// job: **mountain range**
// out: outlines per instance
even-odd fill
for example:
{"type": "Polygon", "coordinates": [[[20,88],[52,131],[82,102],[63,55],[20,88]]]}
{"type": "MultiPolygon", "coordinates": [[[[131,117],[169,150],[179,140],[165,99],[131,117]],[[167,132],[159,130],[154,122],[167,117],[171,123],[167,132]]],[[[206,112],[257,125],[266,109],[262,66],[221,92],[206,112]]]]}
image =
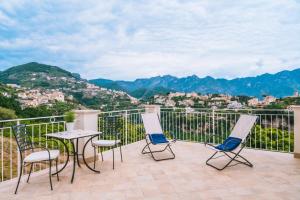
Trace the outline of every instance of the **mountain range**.
{"type": "MultiPolygon", "coordinates": [[[[292,95],[296,91],[300,90],[300,69],[296,69],[291,71],[286,70],[273,74],[268,74],[268,73],[253,77],[237,78],[231,80],[225,79],[217,79],[209,76],[201,78],[195,75],[179,78],[170,75],[160,76],[149,78],[137,79],[134,81],[116,81],[102,78],[89,80],[89,82],[104,88],[112,89],[126,92],[132,96],[143,99],[146,99],[156,94],[165,94],[169,92],[195,92],[203,94],[214,94],[218,93],[234,95],[243,95],[261,97],[264,95],[272,95],[276,97],[283,97],[292,95]]],[[[79,74],[72,73],[63,69],[60,67],[31,62],[23,65],[19,65],[0,72],[0,83],[13,83],[28,87],[60,88],[64,87],[81,88],[81,84],[86,84],[87,80],[81,78],[79,74]]]]}
{"type": "Polygon", "coordinates": [[[296,69],[291,71],[286,70],[273,74],[268,74],[268,73],[253,77],[237,78],[231,80],[223,79],[216,79],[209,76],[202,78],[200,78],[196,75],[180,78],[168,75],[142,79],[137,79],[134,81],[115,81],[102,78],[90,80],[90,82],[96,85],[108,88],[122,90],[138,98],[146,98],[154,94],[166,93],[171,91],[184,92],[195,92],[203,94],[218,94],[216,93],[228,94],[236,96],[239,95],[254,96],[259,98],[265,95],[272,95],[276,97],[280,97],[291,96],[296,91],[300,90],[300,69],[296,69]]]}

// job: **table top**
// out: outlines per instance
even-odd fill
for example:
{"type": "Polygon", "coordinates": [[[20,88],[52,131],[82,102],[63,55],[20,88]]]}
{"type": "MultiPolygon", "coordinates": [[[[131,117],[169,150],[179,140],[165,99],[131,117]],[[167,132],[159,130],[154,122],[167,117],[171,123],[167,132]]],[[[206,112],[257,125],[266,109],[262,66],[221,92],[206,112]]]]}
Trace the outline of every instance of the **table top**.
{"type": "Polygon", "coordinates": [[[92,136],[99,135],[102,133],[97,131],[85,130],[78,129],[71,131],[67,131],[54,133],[46,134],[47,138],[48,137],[63,139],[69,139],[67,140],[82,138],[92,136]]]}

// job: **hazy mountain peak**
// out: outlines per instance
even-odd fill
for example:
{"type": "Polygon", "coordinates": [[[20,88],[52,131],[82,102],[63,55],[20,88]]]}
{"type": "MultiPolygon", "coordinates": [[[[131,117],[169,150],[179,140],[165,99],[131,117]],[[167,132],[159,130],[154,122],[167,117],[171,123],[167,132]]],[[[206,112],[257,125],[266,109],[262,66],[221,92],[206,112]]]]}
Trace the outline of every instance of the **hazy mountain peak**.
{"type": "MultiPolygon", "coordinates": [[[[222,78],[215,79],[215,78],[208,76],[201,78],[195,75],[179,78],[169,75],[152,77],[152,78],[137,79],[136,81],[120,81],[122,82],[115,81],[112,83],[122,86],[123,90],[129,93],[133,93],[137,90],[142,91],[143,88],[149,93],[149,89],[157,91],[159,87],[163,88],[164,92],[169,91],[189,92],[210,93],[221,93],[235,95],[244,95],[261,97],[263,94],[272,95],[278,97],[289,96],[293,94],[296,90],[300,90],[300,69],[296,69],[291,71],[286,70],[273,74],[266,73],[255,77],[250,77],[238,78],[230,80],[222,78]]],[[[93,80],[92,82],[101,86],[101,83],[98,83],[97,80],[93,80]]],[[[110,86],[106,84],[106,88],[110,86]]]]}

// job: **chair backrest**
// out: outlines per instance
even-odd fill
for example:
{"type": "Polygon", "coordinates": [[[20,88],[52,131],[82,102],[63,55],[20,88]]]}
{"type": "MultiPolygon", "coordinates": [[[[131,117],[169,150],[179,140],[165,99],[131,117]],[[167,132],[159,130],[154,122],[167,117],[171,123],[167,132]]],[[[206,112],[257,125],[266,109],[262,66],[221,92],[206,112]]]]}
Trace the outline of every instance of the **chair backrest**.
{"type": "Polygon", "coordinates": [[[158,115],[155,113],[143,113],[145,114],[141,114],[146,134],[156,134],[163,133],[158,115]]]}
{"type": "Polygon", "coordinates": [[[22,124],[20,125],[12,126],[13,133],[15,137],[18,147],[20,152],[27,150],[33,149],[33,145],[30,137],[26,130],[26,125],[22,124]]]}
{"type": "Polygon", "coordinates": [[[103,132],[104,134],[102,135],[107,134],[111,135],[116,133],[117,132],[116,128],[117,129],[116,125],[117,117],[115,116],[108,116],[104,118],[105,124],[103,128],[104,128],[104,132],[103,132]]]}
{"type": "Polygon", "coordinates": [[[250,132],[258,117],[253,115],[241,115],[234,127],[230,135],[230,137],[240,138],[243,142],[246,139],[250,132]]]}

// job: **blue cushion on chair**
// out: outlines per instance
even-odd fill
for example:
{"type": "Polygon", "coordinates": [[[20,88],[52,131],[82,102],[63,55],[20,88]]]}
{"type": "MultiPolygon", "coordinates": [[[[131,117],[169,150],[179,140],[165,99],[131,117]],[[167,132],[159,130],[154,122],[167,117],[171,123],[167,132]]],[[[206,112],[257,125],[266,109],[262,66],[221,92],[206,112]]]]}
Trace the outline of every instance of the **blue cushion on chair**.
{"type": "Polygon", "coordinates": [[[228,137],[223,143],[215,147],[215,148],[220,150],[223,151],[231,151],[238,147],[240,144],[242,140],[243,139],[232,137],[228,137]]]}
{"type": "Polygon", "coordinates": [[[155,145],[155,144],[168,143],[168,141],[165,136],[164,134],[160,133],[156,134],[156,133],[154,134],[149,134],[149,138],[151,142],[151,143],[155,145]]]}

